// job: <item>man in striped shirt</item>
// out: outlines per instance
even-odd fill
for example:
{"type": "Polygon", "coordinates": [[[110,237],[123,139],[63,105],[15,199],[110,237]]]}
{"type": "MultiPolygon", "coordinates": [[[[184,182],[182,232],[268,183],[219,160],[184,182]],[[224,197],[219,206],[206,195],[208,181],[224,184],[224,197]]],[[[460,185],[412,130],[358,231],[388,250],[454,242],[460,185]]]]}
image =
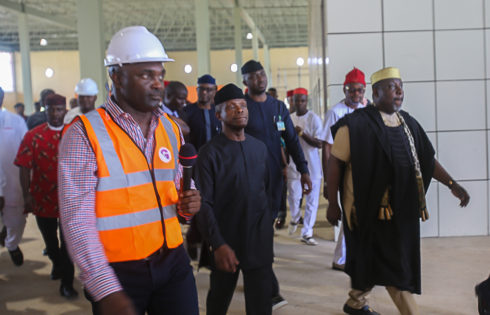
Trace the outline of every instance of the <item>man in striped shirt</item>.
{"type": "MultiPolygon", "coordinates": [[[[178,134],[178,129],[163,112],[160,106],[163,89],[164,61],[174,61],[168,58],[160,41],[144,27],[135,26],[122,29],[116,33],[109,45],[105,62],[114,85],[113,92],[101,109],[83,115],[66,131],[60,146],[59,165],[60,205],[62,225],[71,256],[80,269],[80,277],[92,306],[94,314],[164,314],[198,314],[197,293],[191,265],[182,244],[180,226],[168,222],[178,215],[192,216],[200,209],[200,196],[197,190],[180,191],[181,168],[176,164],[167,170],[176,175],[162,179],[157,166],[163,163],[174,163],[177,157],[177,141],[183,143],[182,135],[178,134]],[[111,204],[110,194],[121,194],[129,197],[130,208],[138,208],[139,204],[133,200],[158,204],[156,208],[106,217],[99,214],[110,212],[101,206],[103,179],[111,178],[115,163],[120,163],[124,172],[122,179],[109,183],[120,187],[105,194],[107,209],[111,204]],[[126,247],[130,247],[137,251],[162,239],[162,229],[164,236],[161,247],[142,259],[132,259],[126,247]],[[149,185],[156,189],[140,196],[133,192],[149,185]],[[130,259],[118,259],[119,252],[113,250],[114,246],[129,255],[130,259]],[[144,172],[126,172],[143,163],[144,172]],[[171,147],[156,147],[166,139],[172,143],[171,147]],[[119,234],[131,240],[127,245],[118,239],[119,234]],[[106,155],[111,138],[113,156],[106,155]],[[138,242],[132,239],[141,239],[140,231],[149,238],[138,242]],[[106,132],[107,138],[100,138],[100,129],[106,132]],[[104,172],[110,172],[109,177],[101,177],[104,172]],[[93,132],[98,140],[94,145],[93,132]],[[128,145],[135,149],[128,153],[128,145]],[[96,124],[97,119],[101,120],[101,124],[96,124]],[[173,212],[173,217],[169,217],[169,212],[173,212]]],[[[125,206],[121,201],[114,198],[113,202],[125,206]]]]}

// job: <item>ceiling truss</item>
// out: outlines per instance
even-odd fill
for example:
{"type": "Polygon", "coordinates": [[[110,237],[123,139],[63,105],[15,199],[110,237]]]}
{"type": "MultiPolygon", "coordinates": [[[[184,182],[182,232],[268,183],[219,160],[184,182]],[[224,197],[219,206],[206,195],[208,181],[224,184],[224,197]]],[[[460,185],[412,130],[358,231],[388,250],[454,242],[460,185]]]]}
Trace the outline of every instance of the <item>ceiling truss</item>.
{"type": "MultiPolygon", "coordinates": [[[[242,29],[242,41],[244,48],[251,48],[251,41],[246,39],[246,34],[252,31],[244,20],[250,18],[260,31],[261,35],[270,48],[307,46],[308,10],[308,0],[240,0],[209,0],[210,8],[210,27],[211,49],[234,49],[233,8],[236,2],[243,8],[242,29]]],[[[117,30],[130,25],[144,25],[161,39],[168,51],[196,50],[196,42],[194,0],[102,0],[107,42],[117,30]]],[[[19,12],[28,14],[31,50],[78,50],[78,36],[76,28],[76,0],[0,0],[0,47],[19,50],[17,19],[19,12]],[[47,40],[48,46],[41,46],[39,41],[43,38],[47,40]]]]}

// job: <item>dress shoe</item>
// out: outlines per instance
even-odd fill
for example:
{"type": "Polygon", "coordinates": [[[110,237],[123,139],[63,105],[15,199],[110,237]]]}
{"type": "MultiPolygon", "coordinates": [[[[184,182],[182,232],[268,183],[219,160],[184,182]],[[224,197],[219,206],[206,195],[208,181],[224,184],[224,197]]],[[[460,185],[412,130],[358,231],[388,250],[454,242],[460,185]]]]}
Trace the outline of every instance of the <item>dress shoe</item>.
{"type": "Polygon", "coordinates": [[[20,266],[23,264],[24,260],[23,254],[19,247],[18,246],[15,250],[11,251],[9,249],[9,253],[14,264],[14,265],[19,266],[20,266]]]}
{"type": "Polygon", "coordinates": [[[343,264],[338,264],[334,262],[332,264],[332,269],[335,270],[340,271],[344,271],[345,269],[345,265],[343,264]]]}
{"type": "Polygon", "coordinates": [[[284,299],[281,295],[277,295],[272,298],[272,309],[275,310],[276,310],[288,304],[287,300],[284,299]]]}
{"type": "Polygon", "coordinates": [[[60,294],[61,296],[67,298],[65,299],[71,300],[76,299],[78,296],[78,292],[71,286],[67,286],[62,284],[60,287],[60,294]]]}
{"type": "Polygon", "coordinates": [[[280,229],[284,228],[285,222],[285,220],[280,218],[278,218],[275,223],[275,228],[276,230],[280,230],[280,229]]]}
{"type": "Polygon", "coordinates": [[[360,309],[355,309],[351,307],[346,304],[344,304],[343,310],[346,314],[355,315],[380,315],[380,314],[372,309],[367,305],[366,305],[360,309]]]}

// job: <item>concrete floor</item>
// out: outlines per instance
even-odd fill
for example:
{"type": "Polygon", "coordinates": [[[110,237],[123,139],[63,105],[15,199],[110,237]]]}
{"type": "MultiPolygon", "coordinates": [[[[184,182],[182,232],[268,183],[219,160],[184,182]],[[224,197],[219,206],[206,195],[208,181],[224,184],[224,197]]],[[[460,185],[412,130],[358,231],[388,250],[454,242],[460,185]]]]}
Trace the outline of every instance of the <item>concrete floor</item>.
{"type": "MultiPolygon", "coordinates": [[[[349,277],[341,272],[330,269],[335,243],[331,240],[333,233],[325,220],[324,206],[319,213],[315,234],[320,244],[316,246],[303,245],[299,239],[299,231],[291,238],[285,229],[277,232],[275,242],[276,261],[274,268],[280,283],[282,295],[289,301],[288,305],[274,312],[275,315],[306,314],[344,314],[341,310],[349,288],[349,277]]],[[[439,314],[452,315],[477,314],[476,299],[474,295],[474,285],[488,276],[490,269],[490,237],[465,237],[463,238],[431,238],[422,240],[423,294],[416,297],[421,314],[439,314]]],[[[58,295],[59,281],[50,281],[49,276],[51,265],[47,257],[41,255],[44,245],[34,219],[30,215],[21,247],[25,257],[25,264],[20,267],[14,267],[5,248],[0,250],[0,314],[9,315],[18,315],[23,314],[36,315],[47,314],[51,315],[64,314],[72,315],[90,314],[90,306],[83,296],[70,303],[58,295]]],[[[370,298],[370,305],[381,314],[398,314],[387,293],[382,287],[376,287],[370,298]]],[[[201,269],[196,275],[201,313],[205,315],[205,300],[208,284],[208,272],[201,269]]],[[[229,314],[244,314],[243,286],[239,283],[229,310],[229,314]]],[[[75,282],[75,288],[81,293],[80,282],[75,282]]]]}

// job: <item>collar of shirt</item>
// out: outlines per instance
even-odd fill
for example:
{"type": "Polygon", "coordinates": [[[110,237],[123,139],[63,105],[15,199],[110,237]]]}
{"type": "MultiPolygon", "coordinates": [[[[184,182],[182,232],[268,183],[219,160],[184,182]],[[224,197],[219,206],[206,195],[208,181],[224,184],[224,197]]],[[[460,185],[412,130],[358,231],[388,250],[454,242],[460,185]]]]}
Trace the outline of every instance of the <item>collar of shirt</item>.
{"type": "Polygon", "coordinates": [[[159,106],[152,113],[151,121],[147,135],[144,135],[139,125],[129,113],[125,112],[116,104],[115,100],[109,97],[104,105],[105,108],[109,115],[113,117],[114,121],[134,140],[136,144],[144,153],[149,163],[151,164],[154,144],[154,133],[157,127],[159,119],[164,113],[159,106]]]}
{"type": "Polygon", "coordinates": [[[47,124],[47,125],[50,130],[57,131],[61,131],[64,127],[64,125],[62,125],[58,127],[53,126],[48,123],[47,124]]]}
{"type": "Polygon", "coordinates": [[[345,100],[344,98],[341,102],[343,105],[353,110],[360,109],[360,108],[364,108],[365,106],[365,105],[361,103],[357,103],[359,104],[354,108],[346,104],[345,100]]]}
{"type": "Polygon", "coordinates": [[[164,113],[168,114],[169,115],[175,116],[175,117],[179,118],[178,112],[177,111],[173,111],[169,108],[163,103],[162,102],[161,107],[164,113]]]}

